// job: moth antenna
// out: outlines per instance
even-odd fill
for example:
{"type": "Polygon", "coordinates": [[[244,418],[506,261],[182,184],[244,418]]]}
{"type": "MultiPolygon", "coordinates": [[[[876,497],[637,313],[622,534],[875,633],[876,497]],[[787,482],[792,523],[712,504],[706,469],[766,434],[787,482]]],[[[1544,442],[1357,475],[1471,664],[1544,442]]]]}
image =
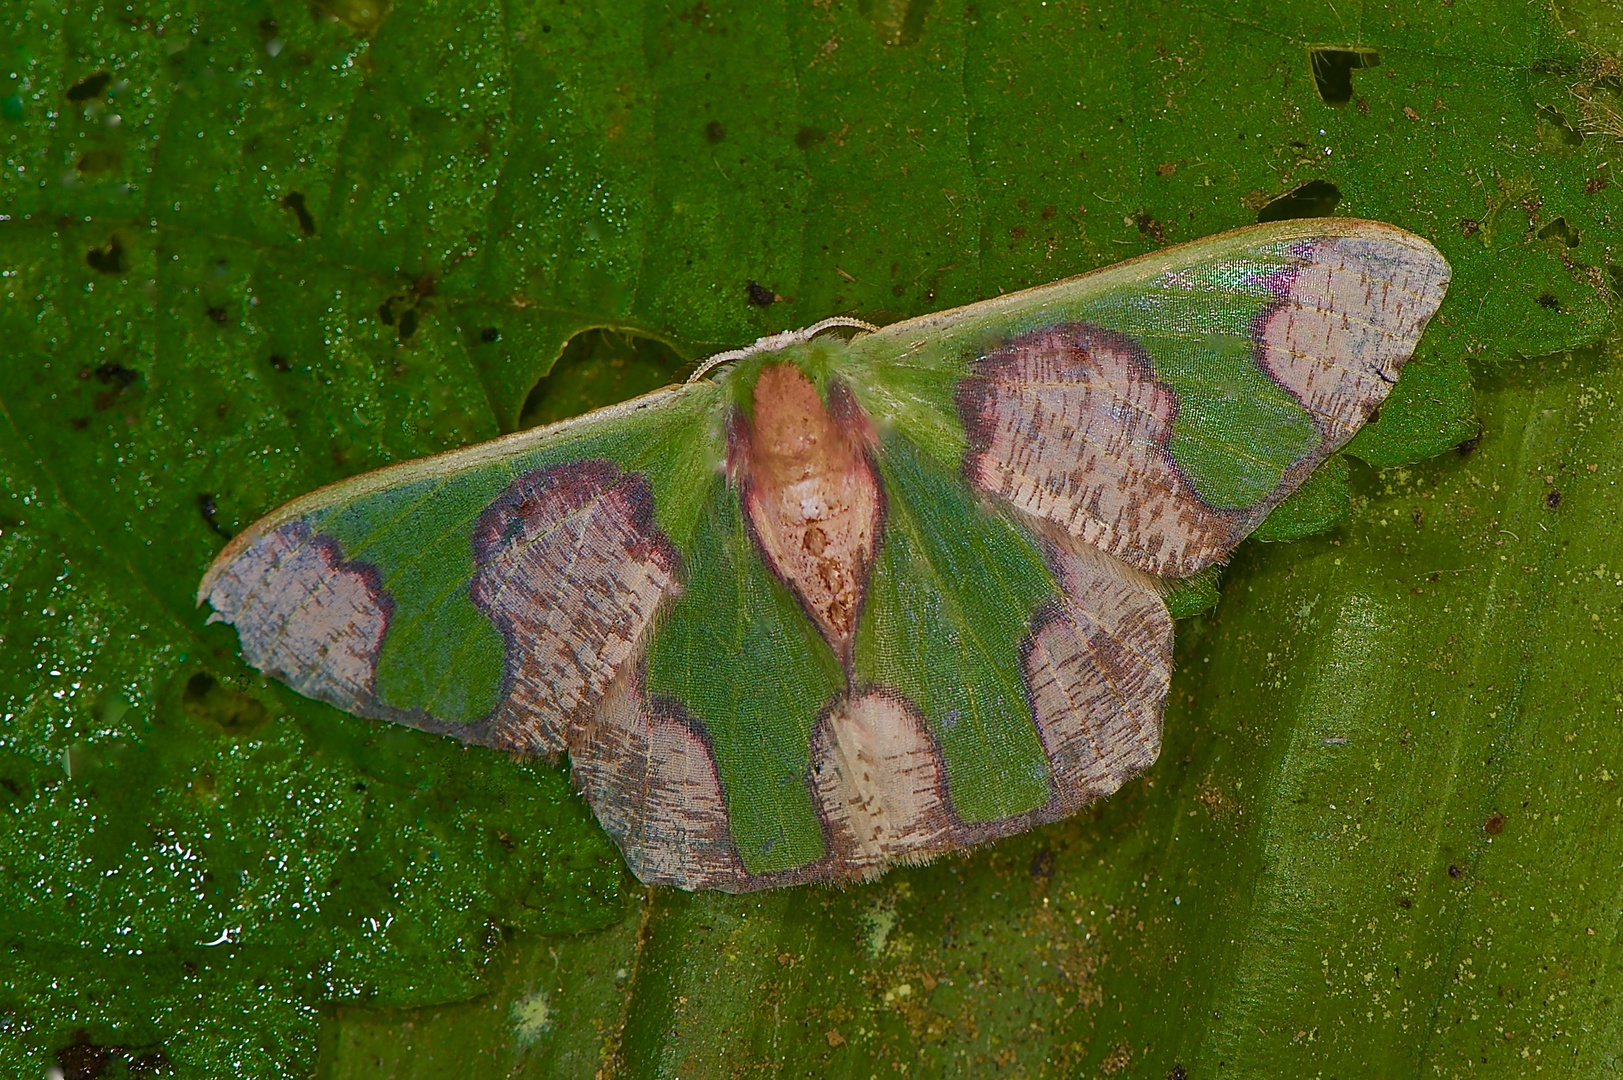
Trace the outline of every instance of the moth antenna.
{"type": "Polygon", "coordinates": [[[876,332],[880,327],[864,321],[848,317],[837,316],[824,319],[808,327],[759,338],[750,346],[713,355],[702,362],[686,382],[695,383],[719,365],[738,360],[757,353],[774,351],[809,340],[827,330],[839,328],[852,328],[867,333],[876,332]]]}

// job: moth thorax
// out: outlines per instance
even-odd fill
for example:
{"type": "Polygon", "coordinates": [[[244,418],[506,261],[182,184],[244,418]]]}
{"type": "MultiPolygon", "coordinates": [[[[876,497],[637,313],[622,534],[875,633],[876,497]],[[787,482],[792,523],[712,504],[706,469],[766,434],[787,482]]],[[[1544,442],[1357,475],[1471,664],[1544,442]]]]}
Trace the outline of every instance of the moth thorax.
{"type": "Polygon", "coordinates": [[[750,530],[767,565],[794,593],[838,656],[846,653],[860,608],[882,518],[882,495],[870,457],[871,426],[844,386],[832,384],[827,407],[813,382],[793,364],[772,364],[763,368],[754,389],[753,416],[734,425],[732,473],[739,483],[750,530]]]}

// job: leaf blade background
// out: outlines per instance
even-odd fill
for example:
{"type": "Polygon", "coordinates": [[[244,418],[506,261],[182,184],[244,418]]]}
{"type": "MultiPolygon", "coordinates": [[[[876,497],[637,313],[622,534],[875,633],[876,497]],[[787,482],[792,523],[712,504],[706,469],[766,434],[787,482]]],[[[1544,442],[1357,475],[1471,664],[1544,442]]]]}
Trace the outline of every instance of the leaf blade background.
{"type": "MultiPolygon", "coordinates": [[[[85,1038],[221,1076],[316,1068],[334,1076],[500,1060],[533,1074],[822,1071],[858,1074],[889,1055],[943,1076],[1001,1065],[1052,1074],[1385,1065],[1588,1070],[1616,1054],[1606,961],[1616,914],[1608,835],[1616,610],[1595,593],[1616,560],[1614,377],[1606,334],[1610,148],[1569,88],[1604,67],[1564,30],[1614,48],[1592,11],[1514,4],[1436,10],[1208,5],[972,7],[875,3],[766,9],[713,5],[420,5],[165,9],[158,15],[32,8],[17,23],[4,133],[5,331],[16,357],[0,375],[6,598],[7,923],[14,927],[3,1039],[42,1064],[85,1038]],[[1360,437],[1346,525],[1318,539],[1242,550],[1216,613],[1183,624],[1163,760],[1145,781],[1077,820],[863,889],[754,898],[640,896],[559,772],[344,718],[258,681],[236,658],[234,637],[191,608],[191,587],[226,532],[317,483],[507,430],[567,340],[593,326],[632,332],[690,357],[843,310],[882,319],[948,307],[1233,226],[1308,179],[1335,183],[1341,212],[1391,220],[1437,241],[1457,269],[1450,299],[1400,387],[1428,387],[1360,437]],[[1306,50],[1326,42],[1379,49],[1344,108],[1317,99],[1306,50]],[[1474,432],[1468,364],[1485,433],[1478,451],[1406,469],[1474,432]],[[746,302],[750,279],[787,298],[763,310],[746,302]]],[[[629,342],[588,363],[645,362],[629,342]]]]}

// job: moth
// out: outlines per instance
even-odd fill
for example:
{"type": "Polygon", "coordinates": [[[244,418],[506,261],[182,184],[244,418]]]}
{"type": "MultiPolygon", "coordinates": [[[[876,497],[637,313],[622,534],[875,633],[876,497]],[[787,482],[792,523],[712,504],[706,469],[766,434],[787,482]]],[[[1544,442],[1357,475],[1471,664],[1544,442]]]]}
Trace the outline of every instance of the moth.
{"type": "Polygon", "coordinates": [[[1426,240],[1384,223],[1318,218],[1239,229],[1066,280],[880,328],[838,318],[714,358],[692,381],[561,423],[348,479],[283,505],[235,538],[206,572],[197,598],[238,631],[244,660],[299,692],[347,711],[518,753],[567,757],[574,781],[643,883],[738,892],[823,879],[864,877],[1068,816],[1148,768],[1157,758],[1174,639],[1166,588],[1220,561],[1379,408],[1448,287],[1449,265],[1426,240]]]}

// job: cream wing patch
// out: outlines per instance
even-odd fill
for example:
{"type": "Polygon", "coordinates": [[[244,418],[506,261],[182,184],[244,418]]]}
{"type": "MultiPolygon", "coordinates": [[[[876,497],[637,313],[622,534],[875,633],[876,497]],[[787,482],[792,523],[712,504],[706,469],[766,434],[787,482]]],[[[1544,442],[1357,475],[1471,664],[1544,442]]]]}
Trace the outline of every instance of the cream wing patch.
{"type": "Polygon", "coordinates": [[[820,812],[829,833],[833,858],[844,871],[879,870],[894,859],[917,860],[951,846],[950,822],[945,803],[946,780],[940,756],[922,719],[908,703],[889,693],[869,692],[839,703],[815,728],[812,737],[812,784],[820,812]]]}

